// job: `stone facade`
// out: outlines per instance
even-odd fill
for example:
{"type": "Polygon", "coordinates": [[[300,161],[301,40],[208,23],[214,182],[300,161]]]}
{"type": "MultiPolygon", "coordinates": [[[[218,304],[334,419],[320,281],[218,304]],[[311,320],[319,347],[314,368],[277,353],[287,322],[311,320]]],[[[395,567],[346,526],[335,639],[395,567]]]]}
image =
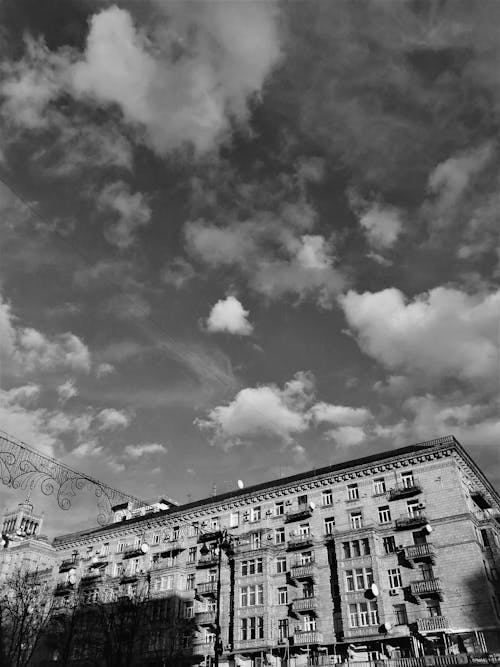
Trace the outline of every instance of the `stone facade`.
{"type": "Polygon", "coordinates": [[[500,497],[455,438],[449,436],[179,506],[132,517],[122,505],[117,510],[116,522],[105,527],[57,537],[52,545],[58,557],[54,572],[56,590],[62,599],[83,586],[88,604],[99,599],[114,604],[118,599],[140,595],[167,610],[156,615],[138,664],[213,664],[218,585],[220,580],[221,666],[331,664],[349,659],[399,660],[441,655],[472,654],[500,653],[500,592],[497,569],[500,551],[500,497]],[[165,656],[176,656],[169,663],[165,656]]]}

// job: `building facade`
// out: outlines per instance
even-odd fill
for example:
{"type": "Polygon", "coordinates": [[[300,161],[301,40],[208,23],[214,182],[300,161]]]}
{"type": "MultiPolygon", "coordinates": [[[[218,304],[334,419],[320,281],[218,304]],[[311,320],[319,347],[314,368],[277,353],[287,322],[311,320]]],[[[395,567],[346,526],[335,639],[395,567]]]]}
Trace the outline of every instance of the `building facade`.
{"type": "MultiPolygon", "coordinates": [[[[468,454],[452,436],[442,438],[262,484],[183,505],[133,515],[132,508],[117,506],[114,524],[55,538],[53,545],[57,561],[54,570],[55,593],[62,609],[77,592],[86,605],[108,605],[109,610],[124,601],[142,611],[148,622],[137,635],[137,644],[124,664],[177,665],[200,664],[211,667],[220,635],[220,665],[226,667],[257,667],[261,665],[324,665],[356,660],[393,660],[400,667],[424,664],[458,664],[474,657],[500,653],[500,588],[498,571],[500,548],[500,497],[468,454]]],[[[72,656],[79,664],[98,664],[97,659],[85,663],[86,650],[72,656]]]]}

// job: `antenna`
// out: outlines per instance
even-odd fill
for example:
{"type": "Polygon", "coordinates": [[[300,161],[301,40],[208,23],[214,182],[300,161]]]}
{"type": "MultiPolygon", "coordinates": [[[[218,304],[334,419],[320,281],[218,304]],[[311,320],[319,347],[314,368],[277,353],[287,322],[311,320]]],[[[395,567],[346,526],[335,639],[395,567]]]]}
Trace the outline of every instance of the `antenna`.
{"type": "Polygon", "coordinates": [[[244,482],[240,479],[237,480],[237,485],[239,489],[243,489],[244,487],[244,482]]]}

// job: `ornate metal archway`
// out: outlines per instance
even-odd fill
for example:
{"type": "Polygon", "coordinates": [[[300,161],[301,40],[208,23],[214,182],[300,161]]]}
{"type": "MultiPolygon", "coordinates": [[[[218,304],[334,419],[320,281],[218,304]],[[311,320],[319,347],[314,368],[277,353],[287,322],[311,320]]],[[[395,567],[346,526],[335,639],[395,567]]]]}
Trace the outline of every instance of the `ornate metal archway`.
{"type": "Polygon", "coordinates": [[[106,484],[86,474],[74,470],[55,459],[43,454],[35,449],[0,430],[0,481],[5,485],[14,489],[30,490],[39,487],[42,493],[47,496],[54,495],[60,508],[64,510],[69,510],[72,504],[72,500],[78,492],[86,490],[96,497],[99,510],[97,520],[100,525],[105,525],[111,520],[111,506],[124,502],[131,502],[136,507],[147,505],[145,501],[126,493],[113,488],[106,484]]]}

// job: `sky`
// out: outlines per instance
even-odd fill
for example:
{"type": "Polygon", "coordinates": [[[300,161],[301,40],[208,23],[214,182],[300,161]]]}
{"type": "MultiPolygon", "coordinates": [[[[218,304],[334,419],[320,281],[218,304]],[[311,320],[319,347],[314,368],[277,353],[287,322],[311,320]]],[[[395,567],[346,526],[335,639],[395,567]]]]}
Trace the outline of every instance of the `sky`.
{"type": "MultiPolygon", "coordinates": [[[[500,334],[499,169],[500,77],[499,2],[487,0],[446,2],[175,0],[0,0],[0,429],[53,457],[143,499],[169,496],[181,503],[234,489],[239,478],[247,485],[453,433],[496,485],[500,487],[500,334]]],[[[58,512],[55,500],[33,492],[49,533],[95,523],[93,499],[77,500],[74,512],[58,512]]],[[[0,503],[13,505],[25,496],[0,486],[0,503]]]]}

